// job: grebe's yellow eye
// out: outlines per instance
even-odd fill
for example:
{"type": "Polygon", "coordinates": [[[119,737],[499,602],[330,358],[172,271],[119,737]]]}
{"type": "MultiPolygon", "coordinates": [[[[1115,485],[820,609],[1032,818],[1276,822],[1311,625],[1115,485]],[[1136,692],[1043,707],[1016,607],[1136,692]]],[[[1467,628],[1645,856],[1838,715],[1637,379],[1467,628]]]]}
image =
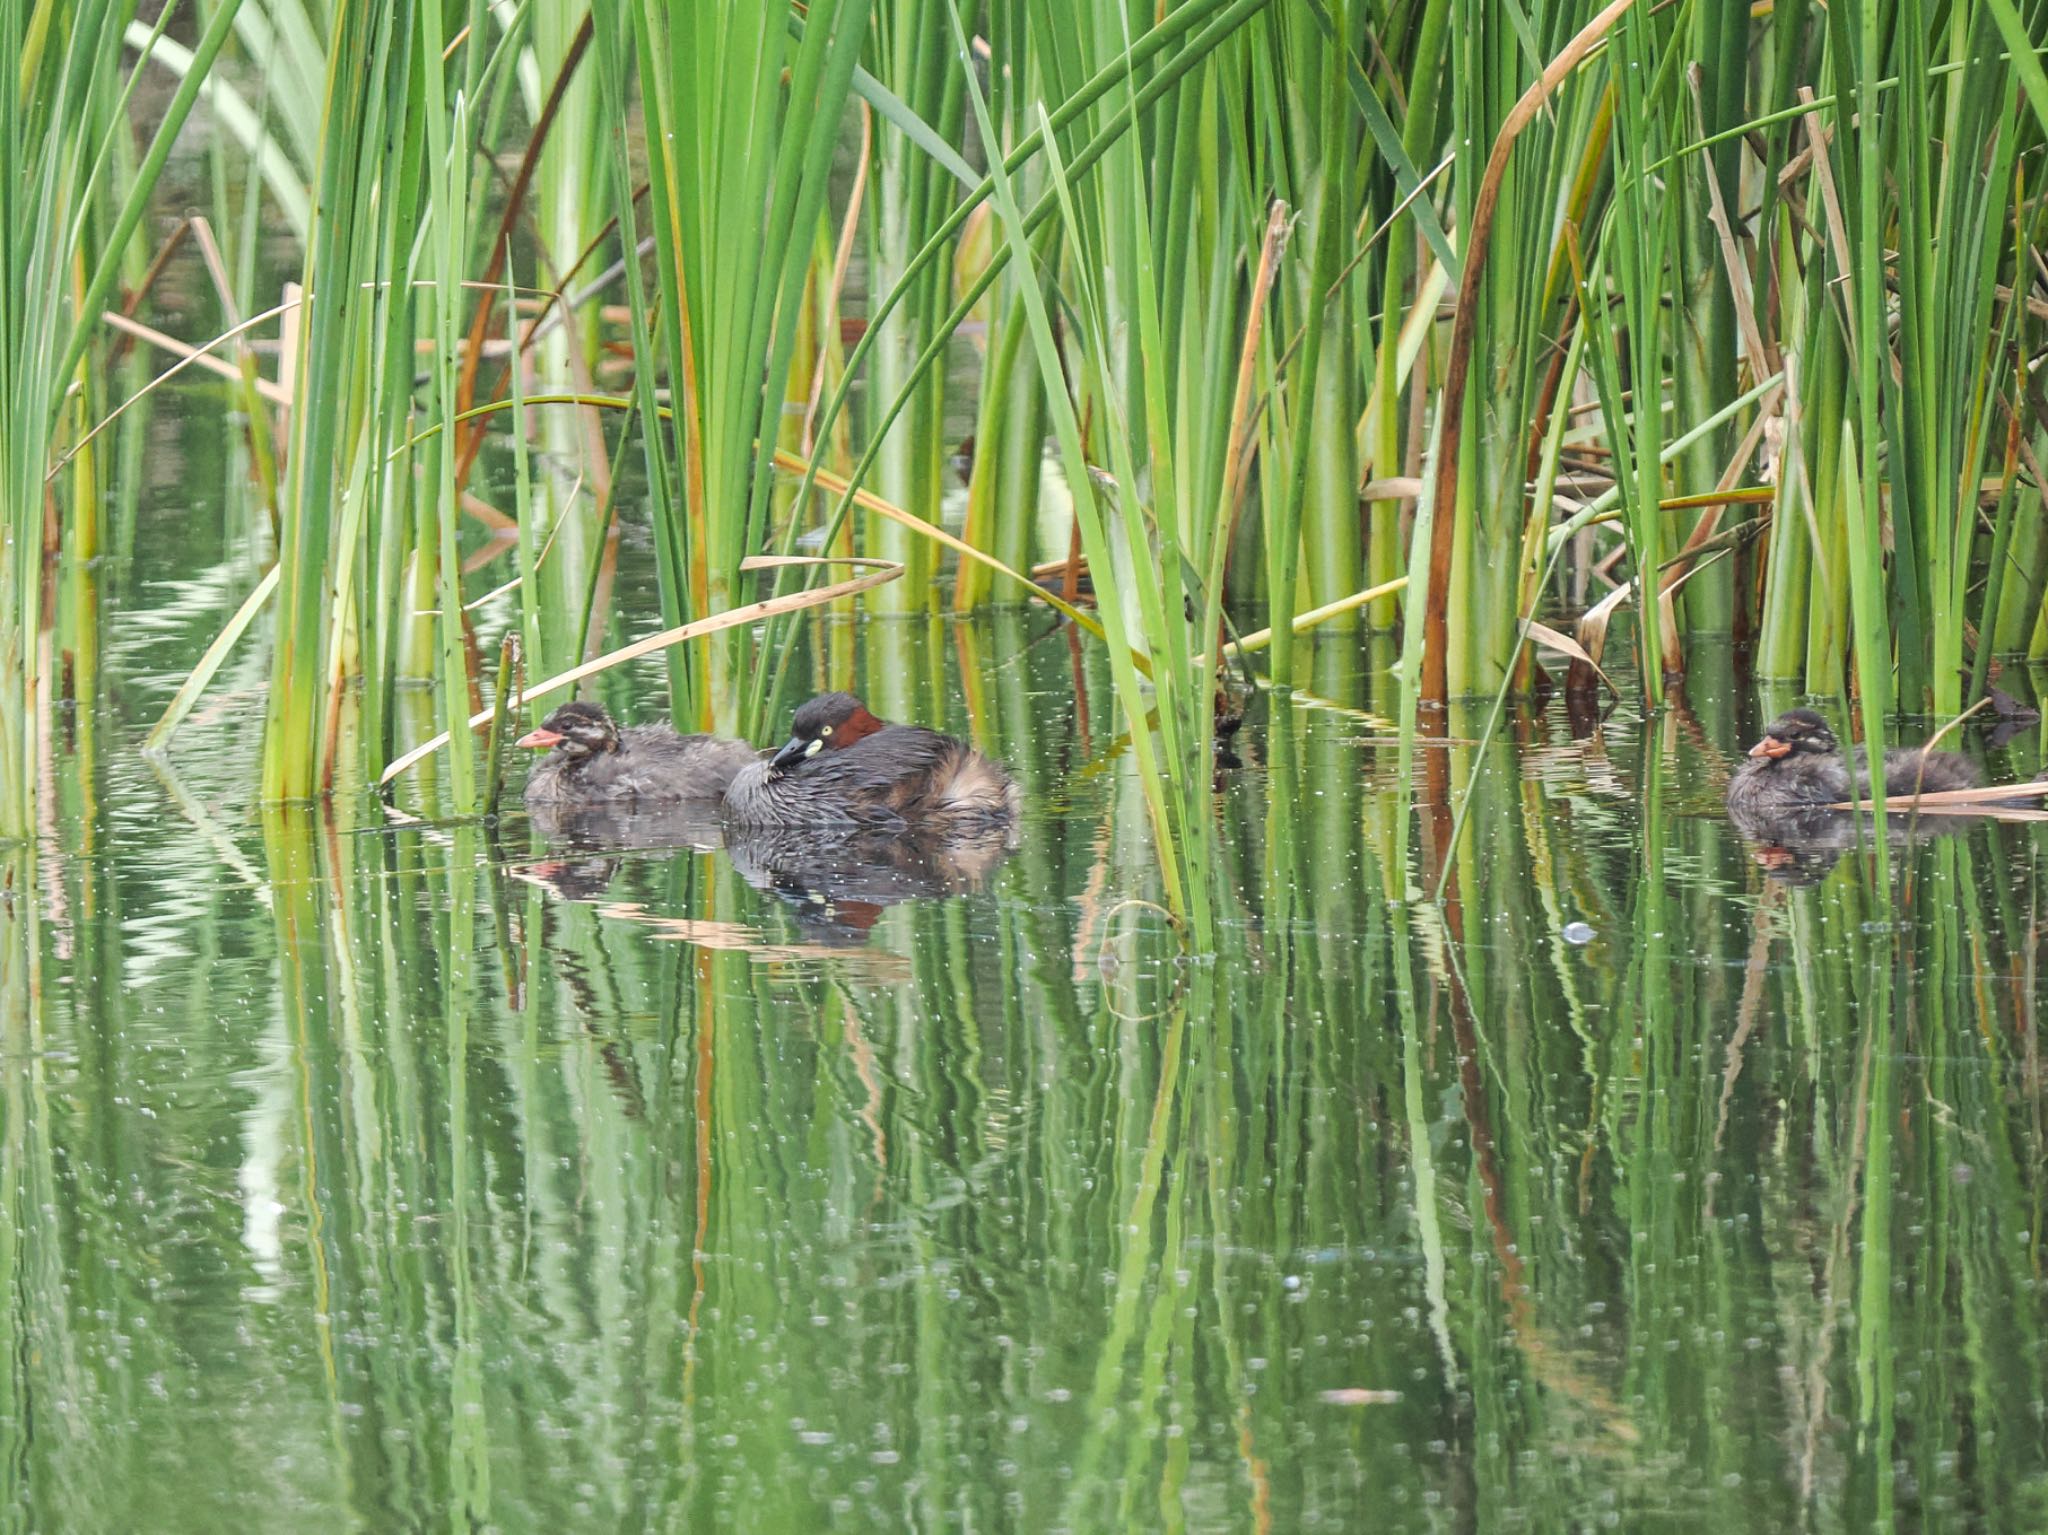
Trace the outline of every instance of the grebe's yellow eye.
{"type": "Polygon", "coordinates": [[[821,738],[829,738],[833,732],[833,727],[829,724],[822,727],[820,733],[821,738]]]}

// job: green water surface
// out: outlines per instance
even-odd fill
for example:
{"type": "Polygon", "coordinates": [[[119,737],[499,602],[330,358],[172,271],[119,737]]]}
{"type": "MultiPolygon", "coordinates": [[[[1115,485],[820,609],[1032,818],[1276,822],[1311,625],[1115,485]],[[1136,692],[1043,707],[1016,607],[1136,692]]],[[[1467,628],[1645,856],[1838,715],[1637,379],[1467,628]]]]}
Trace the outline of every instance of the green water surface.
{"type": "MultiPolygon", "coordinates": [[[[1866,848],[1762,866],[1719,814],[1722,779],[1766,709],[1709,650],[1674,708],[1575,721],[1562,702],[1508,715],[1496,744],[1428,751],[1402,864],[1387,643],[1342,636],[1305,656],[1304,699],[1260,705],[1217,782],[1222,928],[1215,953],[1186,957],[1165,921],[1100,656],[1039,614],[839,631],[825,648],[882,709],[969,733],[1015,768],[1028,804],[1016,853],[966,869],[764,867],[689,826],[561,845],[515,814],[494,827],[445,822],[428,773],[388,810],[349,788],[321,808],[253,803],[267,637],[254,635],[162,762],[139,739],[262,567],[249,539],[197,536],[190,473],[156,462],[104,575],[98,647],[68,659],[81,701],[51,711],[47,835],[7,859],[0,935],[0,1526],[35,1531],[482,1530],[2036,1530],[2048,1527],[2040,1234],[2047,1110],[2039,1038],[2046,845],[2035,824],[1972,825],[1892,852],[1887,896],[1866,848]]],[[[605,697],[632,719],[660,716],[658,669],[610,678],[605,697]]],[[[2035,732],[1987,752],[1994,774],[2031,777],[2043,747],[2035,732]]],[[[624,580],[622,633],[653,627],[624,580]]]]}

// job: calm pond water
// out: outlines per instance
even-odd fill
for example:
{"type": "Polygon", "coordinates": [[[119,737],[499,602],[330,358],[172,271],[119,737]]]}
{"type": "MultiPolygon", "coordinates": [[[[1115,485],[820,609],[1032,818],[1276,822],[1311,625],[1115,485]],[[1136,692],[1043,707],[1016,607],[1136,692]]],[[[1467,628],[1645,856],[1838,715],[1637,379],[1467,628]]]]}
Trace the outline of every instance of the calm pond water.
{"type": "MultiPolygon", "coordinates": [[[[966,730],[1012,763],[1028,795],[1021,847],[1009,858],[713,847],[715,828],[660,823],[550,837],[518,815],[495,827],[434,824],[430,786],[406,789],[403,824],[362,794],[282,812],[252,802],[265,660],[252,645],[161,762],[140,755],[141,734],[261,569],[173,455],[148,465],[107,568],[93,702],[55,717],[49,771],[60,801],[44,841],[9,864],[1,954],[0,1503],[13,1530],[1462,1530],[2048,1528],[2040,1226],[2048,1116],[2037,1029],[2048,846],[2036,824],[1973,825],[1895,853],[1888,898],[1855,848],[1757,860],[1719,813],[1721,775],[1776,705],[1729,683],[1726,655],[1699,656],[1687,706],[1575,727],[1561,703],[1508,718],[1495,746],[1439,748],[1402,867],[1384,642],[1344,639],[1309,654],[1302,697],[1258,710],[1217,790],[1225,913],[1219,953],[1187,963],[1153,908],[1140,812],[1098,662],[1039,614],[841,631],[835,664],[891,711],[966,730]],[[1455,849],[1443,795],[1472,795],[1455,849]],[[1450,859],[1445,904],[1416,898],[1450,859]]],[[[656,673],[615,677],[606,697],[634,719],[658,714],[656,673]]],[[[1988,752],[1995,774],[2031,775],[2043,746],[2033,732],[1988,752]]]]}

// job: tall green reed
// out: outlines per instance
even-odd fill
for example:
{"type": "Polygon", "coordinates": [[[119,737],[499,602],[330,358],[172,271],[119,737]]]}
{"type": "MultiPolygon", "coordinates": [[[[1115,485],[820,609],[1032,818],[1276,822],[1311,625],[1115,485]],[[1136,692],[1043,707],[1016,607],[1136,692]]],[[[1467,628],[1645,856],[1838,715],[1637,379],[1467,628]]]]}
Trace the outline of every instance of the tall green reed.
{"type": "MultiPolygon", "coordinates": [[[[1162,850],[1200,845],[1199,795],[1220,636],[1250,598],[1268,605],[1277,683],[1293,680],[1295,613],[1348,623],[1353,593],[1412,569],[1425,620],[1413,680],[1436,698],[1524,683],[1519,618],[1633,578],[1646,696],[1685,663],[1682,633],[1753,629],[1761,669],[1832,693],[1849,679],[1871,706],[1952,707],[1989,677],[1991,647],[2019,642],[2048,571],[2027,457],[2042,434],[2023,375],[2042,100],[2026,17],[2004,0],[1926,18],[1788,6],[1762,18],[1585,3],[1523,17],[1449,0],[1408,10],[1357,0],[1204,0],[1166,12],[1014,2],[971,14],[847,1],[797,14],[603,0],[584,32],[531,12],[338,11],[328,38],[289,0],[251,0],[179,74],[197,92],[231,31],[246,59],[331,81],[316,111],[298,94],[232,129],[252,166],[318,153],[285,487],[264,785],[273,797],[316,793],[350,750],[372,764],[393,752],[392,687],[431,677],[449,726],[479,701],[479,635],[460,567],[490,554],[464,519],[476,428],[441,444],[474,390],[508,260],[543,290],[602,263],[626,294],[634,422],[584,461],[633,452],[644,462],[663,624],[724,613],[757,595],[744,558],[850,528],[851,492],[828,511],[776,484],[772,459],[793,410],[913,517],[865,519],[859,542],[911,567],[893,600],[925,606],[945,501],[947,355],[965,319],[987,323],[965,542],[1019,570],[1038,552],[1038,489],[1049,425],[1114,650],[1135,650],[1122,702],[1152,780],[1162,850]],[[869,240],[867,324],[849,355],[815,326],[838,311],[837,238],[858,186],[869,240]],[[1741,512],[1697,505],[1724,490],[1773,503],[1771,532],[1693,578],[1666,563],[1741,512]],[[524,127],[552,137],[508,204],[488,165],[524,127]],[[1438,484],[1427,551],[1407,524],[1417,471],[1438,484]],[[1651,594],[1684,576],[1675,626],[1651,594]],[[1020,223],[992,216],[1005,177],[1020,223]],[[844,172],[865,132],[864,176],[844,172]]],[[[527,646],[586,649],[616,570],[595,545],[633,505],[564,517],[540,452],[567,414],[527,402],[511,467],[516,518],[470,507],[518,562],[527,646]]],[[[670,654],[671,706],[686,721],[765,730],[794,619],[670,654]]],[[[587,309],[539,351],[548,398],[591,397],[606,359],[587,309]]],[[[40,8],[14,34],[38,69],[81,36],[40,8]]],[[[960,605],[1014,600],[1018,587],[970,560],[953,589],[960,605]]],[[[457,751],[451,805],[468,805],[470,770],[457,751]]],[[[11,449],[15,515],[32,499],[11,449]]]]}
{"type": "Polygon", "coordinates": [[[387,600],[401,585],[397,567],[406,547],[399,510],[409,505],[410,457],[394,472],[377,450],[410,393],[412,312],[408,270],[399,243],[419,210],[420,167],[408,163],[424,130],[414,109],[416,40],[404,23],[407,13],[360,6],[342,11],[329,46],[314,216],[305,252],[298,354],[285,360],[293,401],[278,557],[280,580],[262,779],[266,799],[303,799],[315,793],[333,733],[327,717],[338,642],[348,611],[335,605],[336,582],[345,576],[360,585],[361,612],[375,614],[379,631],[361,651],[377,682],[369,693],[373,712],[381,703],[384,674],[410,616],[434,605],[420,567],[402,608],[387,600]],[[361,534],[368,504],[374,501],[381,537],[373,542],[361,534]],[[375,387],[389,404],[374,413],[368,396],[375,387]],[[344,483],[356,492],[344,507],[344,483]]]}
{"type": "MultiPolygon", "coordinates": [[[[638,227],[630,202],[634,157],[627,138],[636,75],[644,135],[656,280],[650,294],[629,260],[639,424],[648,464],[664,628],[727,610],[744,600],[739,561],[768,544],[772,459],[819,213],[823,207],[869,14],[861,0],[810,6],[795,32],[778,10],[704,0],[680,7],[602,0],[595,8],[598,61],[613,144],[612,185],[627,250],[636,248],[638,227]],[[678,403],[673,432],[660,424],[654,403],[664,370],[678,403]]],[[[708,651],[671,652],[671,700],[678,717],[733,726],[740,720],[743,637],[730,631],[708,651]]]]}
{"type": "MultiPolygon", "coordinates": [[[[865,206],[870,291],[900,295],[880,323],[867,379],[876,402],[904,401],[892,424],[869,423],[869,431],[881,440],[872,485],[886,499],[928,522],[937,523],[952,445],[945,441],[947,368],[919,365],[920,356],[950,309],[951,266],[932,262],[912,269],[915,256],[944,220],[961,188],[950,170],[886,118],[877,124],[869,168],[871,191],[865,206]]],[[[867,53],[873,74],[908,111],[948,145],[958,140],[965,115],[967,69],[952,47],[943,4],[935,0],[882,0],[875,6],[867,53]]],[[[923,611],[934,603],[935,548],[898,522],[870,518],[863,535],[869,552],[906,564],[906,576],[873,603],[879,612],[923,611]]]]}
{"type": "MultiPolygon", "coordinates": [[[[0,838],[22,838],[33,830],[40,793],[36,719],[51,681],[40,672],[40,636],[54,616],[43,611],[44,566],[65,547],[89,557],[94,545],[71,536],[83,518],[97,523],[92,460],[74,457],[60,474],[56,452],[65,435],[84,436],[86,408],[105,399],[80,372],[171,148],[199,96],[200,81],[227,38],[237,4],[217,6],[193,51],[194,71],[181,80],[140,159],[132,155],[127,110],[143,65],[127,58],[127,8],[113,2],[67,6],[46,0],[32,7],[12,6],[0,24],[0,146],[0,396],[8,400],[8,422],[0,434],[0,517],[7,547],[0,561],[0,838]]],[[[143,40],[145,48],[161,35],[167,16],[143,40]]]]}

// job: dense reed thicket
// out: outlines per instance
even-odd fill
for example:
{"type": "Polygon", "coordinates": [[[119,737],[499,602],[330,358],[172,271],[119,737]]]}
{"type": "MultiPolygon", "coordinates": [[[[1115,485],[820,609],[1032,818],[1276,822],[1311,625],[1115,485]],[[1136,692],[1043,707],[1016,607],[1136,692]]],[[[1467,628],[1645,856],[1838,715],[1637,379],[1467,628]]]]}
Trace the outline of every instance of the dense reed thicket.
{"type": "MultiPolygon", "coordinates": [[[[1947,7],[1566,3],[1519,7],[1468,0],[1188,0],[1169,8],[1040,0],[831,0],[802,7],[598,0],[589,8],[227,0],[188,11],[41,2],[0,22],[12,58],[0,159],[8,529],[0,751],[7,827],[31,823],[38,636],[54,621],[35,553],[91,557],[96,451],[77,451],[115,400],[107,308],[148,309],[145,266],[165,227],[138,220],[174,136],[206,167],[221,324],[284,306],[275,380],[241,362],[253,473],[275,499],[276,571],[226,638],[273,605],[265,792],[299,798],[400,754],[390,690],[413,677],[436,687],[453,809],[477,803],[466,719],[484,707],[497,635],[516,629],[536,680],[598,651],[625,523],[647,522],[665,630],[687,629],[830,577],[757,554],[865,554],[903,569],[872,601],[900,614],[1026,599],[1031,564],[1065,556],[1057,589],[1092,591],[1176,910],[1197,915],[1210,821],[1198,798],[1232,621],[1263,605],[1275,682],[1293,680],[1295,629],[1406,625],[1411,702],[1485,693],[1530,680],[1526,619],[1583,614],[1578,642],[1597,661],[1611,612],[1657,587],[1655,620],[1633,626],[1650,702],[1702,631],[1749,638],[1760,675],[1860,700],[1870,736],[1892,707],[1954,712],[2003,650],[2047,654],[2042,244],[2048,7],[2039,0],[1965,0],[1947,7]]],[[[762,732],[784,700],[795,607],[671,651],[671,702],[683,720],[762,732]]]]}

